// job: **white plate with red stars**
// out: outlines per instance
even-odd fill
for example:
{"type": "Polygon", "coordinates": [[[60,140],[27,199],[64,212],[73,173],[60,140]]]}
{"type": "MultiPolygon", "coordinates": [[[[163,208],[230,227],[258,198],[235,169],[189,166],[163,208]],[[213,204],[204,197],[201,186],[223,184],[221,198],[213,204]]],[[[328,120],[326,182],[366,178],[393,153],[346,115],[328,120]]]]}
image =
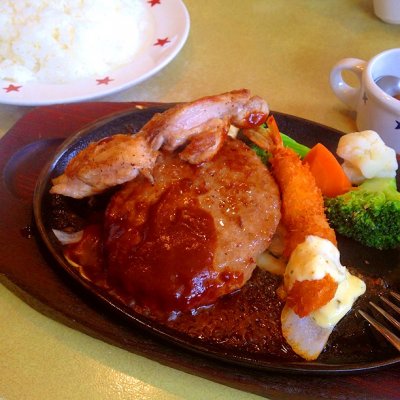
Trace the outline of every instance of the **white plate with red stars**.
{"type": "Polygon", "coordinates": [[[95,76],[61,84],[54,84],[39,82],[32,82],[22,83],[0,80],[0,104],[6,104],[32,106],[68,103],[90,100],[116,93],[142,82],[157,73],[173,60],[183,47],[188,37],[190,26],[190,19],[187,9],[181,0],[143,0],[149,8],[149,14],[153,28],[153,36],[144,44],[140,53],[129,63],[101,76],[95,76]]]}

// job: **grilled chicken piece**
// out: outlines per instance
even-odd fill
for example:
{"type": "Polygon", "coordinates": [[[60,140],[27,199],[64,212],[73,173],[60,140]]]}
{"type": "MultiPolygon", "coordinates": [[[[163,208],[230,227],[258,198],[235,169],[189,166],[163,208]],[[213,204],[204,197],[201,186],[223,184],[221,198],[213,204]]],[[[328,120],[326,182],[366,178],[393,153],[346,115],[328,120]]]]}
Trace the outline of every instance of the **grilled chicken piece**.
{"type": "Polygon", "coordinates": [[[129,301],[142,307],[152,315],[163,315],[170,318],[177,313],[210,304],[219,297],[243,286],[254,270],[256,256],[267,248],[280,218],[280,203],[278,189],[269,172],[252,150],[238,140],[227,138],[216,158],[198,165],[192,165],[180,159],[178,154],[162,151],[153,170],[154,185],[141,176],[127,184],[113,196],[107,209],[105,221],[105,252],[108,256],[108,276],[112,286],[118,288],[129,301]]]}
{"type": "Polygon", "coordinates": [[[141,172],[145,175],[150,173],[155,163],[158,153],[151,148],[143,136],[134,136],[119,134],[90,144],[87,148],[77,154],[67,166],[65,173],[52,180],[53,186],[49,192],[60,194],[75,198],[81,198],[100,193],[109,188],[133,179],[141,172]]]}
{"type": "Polygon", "coordinates": [[[178,105],[164,112],[156,115],[146,124],[138,134],[131,136],[117,135],[90,145],[71,160],[63,174],[53,180],[53,185],[50,192],[76,198],[81,198],[102,192],[108,188],[131,180],[141,173],[151,180],[151,173],[161,147],[170,152],[186,146],[180,154],[183,159],[190,163],[196,164],[212,159],[222,146],[231,124],[240,128],[248,128],[257,126],[264,122],[268,114],[268,106],[264,100],[257,96],[251,97],[249,90],[242,89],[218,95],[206,97],[193,102],[178,105]]]}
{"type": "Polygon", "coordinates": [[[151,143],[153,148],[158,150],[162,147],[168,151],[172,151],[184,145],[197,135],[209,130],[210,124],[214,125],[217,120],[221,120],[221,126],[228,126],[233,125],[239,128],[248,128],[258,126],[265,122],[269,112],[268,104],[261,97],[255,96],[253,98],[248,90],[244,89],[229,92],[218,95],[204,97],[198,100],[188,103],[178,105],[160,114],[156,114],[142,129],[141,131],[151,143]]]}

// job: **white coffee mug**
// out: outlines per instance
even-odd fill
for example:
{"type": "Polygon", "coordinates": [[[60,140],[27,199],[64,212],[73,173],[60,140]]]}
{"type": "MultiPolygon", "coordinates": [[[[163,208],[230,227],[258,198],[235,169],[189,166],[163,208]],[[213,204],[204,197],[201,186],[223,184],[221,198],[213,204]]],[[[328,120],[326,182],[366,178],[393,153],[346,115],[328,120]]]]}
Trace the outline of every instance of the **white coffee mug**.
{"type": "Polygon", "coordinates": [[[337,97],[341,100],[357,113],[356,122],[358,130],[372,130],[376,131],[387,145],[395,149],[396,153],[400,154],[400,101],[384,91],[375,82],[383,76],[396,76],[400,78],[400,47],[382,52],[374,57],[369,61],[353,58],[347,58],[340,61],[335,65],[331,71],[330,78],[330,84],[337,97]],[[356,75],[360,83],[360,87],[354,87],[345,82],[343,75],[343,71],[351,71],[356,75]]]}
{"type": "Polygon", "coordinates": [[[373,6],[375,14],[383,21],[392,24],[400,24],[400,0],[373,0],[373,6]]]}

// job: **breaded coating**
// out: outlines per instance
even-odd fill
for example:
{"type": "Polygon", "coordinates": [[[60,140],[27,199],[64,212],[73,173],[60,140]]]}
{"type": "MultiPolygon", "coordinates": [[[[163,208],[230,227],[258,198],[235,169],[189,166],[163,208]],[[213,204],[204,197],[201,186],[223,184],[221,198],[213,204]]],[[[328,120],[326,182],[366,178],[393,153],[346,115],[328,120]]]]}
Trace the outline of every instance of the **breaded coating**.
{"type": "Polygon", "coordinates": [[[330,240],[333,244],[337,245],[335,232],[329,225],[324,212],[324,206],[323,197],[320,190],[316,185],[315,180],[309,169],[308,165],[302,163],[297,154],[289,148],[279,147],[274,151],[271,161],[274,176],[281,190],[282,204],[282,221],[287,230],[286,245],[284,254],[287,259],[298,244],[302,243],[308,235],[313,235],[330,240]]]}

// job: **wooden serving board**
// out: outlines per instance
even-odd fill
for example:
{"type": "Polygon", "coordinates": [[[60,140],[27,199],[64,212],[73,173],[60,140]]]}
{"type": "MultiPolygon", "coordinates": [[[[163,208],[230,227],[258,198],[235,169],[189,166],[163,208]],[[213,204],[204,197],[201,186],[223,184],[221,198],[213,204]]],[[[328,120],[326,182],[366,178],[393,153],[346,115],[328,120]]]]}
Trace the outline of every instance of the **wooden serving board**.
{"type": "Polygon", "coordinates": [[[53,261],[36,237],[32,216],[32,195],[38,174],[65,138],[98,119],[149,105],[149,103],[106,103],[102,102],[52,106],[37,108],[25,115],[0,141],[0,168],[2,175],[0,186],[0,281],[32,307],[49,317],[96,338],[174,368],[239,389],[275,399],[356,399],[400,399],[400,364],[373,371],[348,374],[285,374],[247,368],[225,363],[178,348],[134,327],[127,321],[100,307],[96,300],[89,296],[58,268],[54,268],[53,261]]]}

